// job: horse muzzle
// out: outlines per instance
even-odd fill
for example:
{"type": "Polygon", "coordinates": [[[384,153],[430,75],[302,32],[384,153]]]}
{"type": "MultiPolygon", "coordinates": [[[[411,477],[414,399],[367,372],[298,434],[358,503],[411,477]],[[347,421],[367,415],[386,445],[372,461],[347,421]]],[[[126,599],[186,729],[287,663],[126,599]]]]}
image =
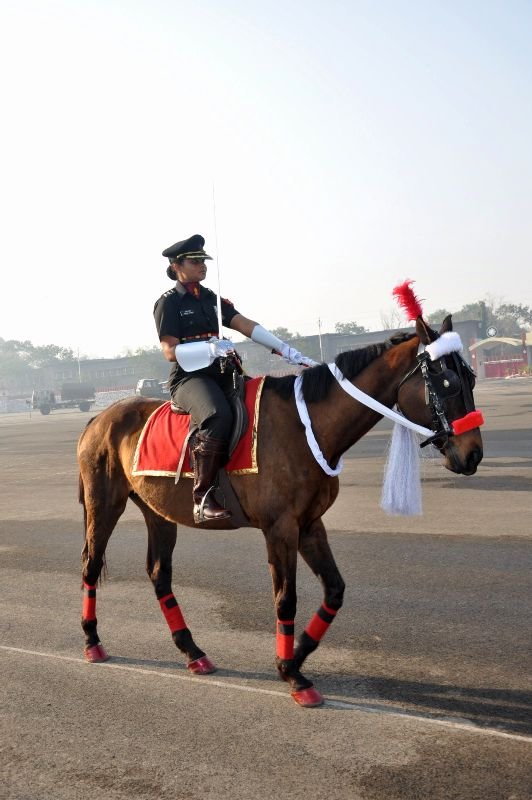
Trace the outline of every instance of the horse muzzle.
{"type": "Polygon", "coordinates": [[[447,443],[443,450],[445,461],[445,468],[455,473],[470,476],[476,473],[478,467],[483,457],[483,450],[481,442],[473,442],[472,445],[466,446],[465,443],[458,440],[453,437],[447,443]]]}

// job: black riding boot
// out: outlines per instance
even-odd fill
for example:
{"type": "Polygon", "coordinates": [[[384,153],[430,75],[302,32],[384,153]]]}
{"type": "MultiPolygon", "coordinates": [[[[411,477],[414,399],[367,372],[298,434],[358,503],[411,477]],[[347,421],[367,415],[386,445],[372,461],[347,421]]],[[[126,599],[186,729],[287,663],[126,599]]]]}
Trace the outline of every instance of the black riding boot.
{"type": "Polygon", "coordinates": [[[195,524],[210,520],[222,520],[231,518],[231,513],[218,504],[215,498],[215,483],[218,470],[227,462],[227,446],[225,442],[198,434],[195,439],[192,450],[194,466],[194,478],[193,495],[194,505],[193,510],[195,524]]]}

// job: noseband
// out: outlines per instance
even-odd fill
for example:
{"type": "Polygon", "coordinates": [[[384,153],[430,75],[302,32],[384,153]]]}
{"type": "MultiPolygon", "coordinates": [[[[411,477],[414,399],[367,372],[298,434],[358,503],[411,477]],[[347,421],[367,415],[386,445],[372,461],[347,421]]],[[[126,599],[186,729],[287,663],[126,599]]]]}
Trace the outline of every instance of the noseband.
{"type": "Polygon", "coordinates": [[[448,368],[444,358],[439,358],[440,372],[430,372],[429,365],[434,363],[424,345],[420,344],[418,350],[416,364],[404,377],[399,384],[398,389],[419,370],[423,378],[425,387],[425,401],[430,410],[432,418],[432,426],[435,430],[434,434],[419,444],[421,448],[433,443],[441,452],[452,436],[460,434],[484,424],[482,412],[475,410],[472,388],[476,376],[474,371],[456,351],[447,354],[453,361],[454,370],[448,368]],[[460,394],[462,395],[467,413],[462,417],[451,422],[448,421],[444,406],[445,401],[460,394]],[[440,439],[442,444],[436,444],[440,439]]]}

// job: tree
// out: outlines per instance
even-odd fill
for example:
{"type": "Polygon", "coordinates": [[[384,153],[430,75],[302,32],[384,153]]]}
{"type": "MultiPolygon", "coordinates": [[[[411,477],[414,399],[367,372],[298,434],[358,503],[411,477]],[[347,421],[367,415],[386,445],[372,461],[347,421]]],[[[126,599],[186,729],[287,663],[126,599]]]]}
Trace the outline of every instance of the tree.
{"type": "Polygon", "coordinates": [[[277,327],[270,332],[274,335],[283,341],[288,342],[301,337],[299,333],[294,334],[289,331],[284,327],[277,327]]]}
{"type": "Polygon", "coordinates": [[[63,348],[59,346],[51,344],[52,345],[37,346],[32,348],[32,351],[29,356],[28,363],[32,366],[37,367],[52,366],[59,361],[66,362],[75,360],[74,354],[71,348],[63,348]]]}
{"type": "Polygon", "coordinates": [[[15,379],[19,380],[29,372],[28,365],[21,356],[19,346],[21,343],[14,340],[5,340],[0,337],[0,382],[8,382],[15,379]]]}
{"type": "Polygon", "coordinates": [[[521,328],[532,328],[532,309],[528,306],[524,306],[520,304],[503,304],[498,307],[497,311],[499,316],[503,316],[514,321],[521,328]]]}
{"type": "MultiPolygon", "coordinates": [[[[481,336],[484,336],[489,326],[494,326],[500,336],[518,337],[523,328],[532,329],[532,308],[521,304],[502,304],[492,298],[488,297],[486,299],[466,304],[452,314],[453,321],[457,322],[471,320],[479,320],[481,324],[481,336]]],[[[441,323],[446,315],[452,313],[445,309],[439,309],[430,313],[428,318],[430,323],[435,326],[441,323]]]]}
{"type": "Polygon", "coordinates": [[[405,323],[402,311],[393,306],[387,313],[381,312],[381,323],[383,330],[391,330],[405,327],[405,323]]]}
{"type": "Polygon", "coordinates": [[[368,332],[368,329],[363,326],[359,325],[354,321],[343,323],[336,322],[335,326],[335,333],[340,334],[359,334],[363,333],[368,332]]]}
{"type": "Polygon", "coordinates": [[[21,341],[17,340],[5,340],[0,337],[0,378],[5,384],[31,385],[35,379],[36,371],[43,367],[46,367],[74,362],[74,355],[71,349],[58,346],[53,344],[40,346],[35,346],[28,340],[21,341]]]}
{"type": "Polygon", "coordinates": [[[429,313],[427,321],[434,327],[439,327],[445,318],[452,313],[446,309],[438,309],[429,313]]]}

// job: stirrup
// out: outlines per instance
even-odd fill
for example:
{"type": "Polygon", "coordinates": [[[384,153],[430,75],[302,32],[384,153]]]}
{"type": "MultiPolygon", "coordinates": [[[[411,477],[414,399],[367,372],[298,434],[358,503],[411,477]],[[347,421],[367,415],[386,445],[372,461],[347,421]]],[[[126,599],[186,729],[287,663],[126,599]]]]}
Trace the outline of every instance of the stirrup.
{"type": "Polygon", "coordinates": [[[233,515],[225,507],[223,508],[224,514],[221,514],[215,517],[205,517],[205,503],[208,496],[216,488],[213,484],[203,496],[200,504],[194,504],[193,510],[194,522],[198,524],[206,522],[229,519],[233,515]]]}

